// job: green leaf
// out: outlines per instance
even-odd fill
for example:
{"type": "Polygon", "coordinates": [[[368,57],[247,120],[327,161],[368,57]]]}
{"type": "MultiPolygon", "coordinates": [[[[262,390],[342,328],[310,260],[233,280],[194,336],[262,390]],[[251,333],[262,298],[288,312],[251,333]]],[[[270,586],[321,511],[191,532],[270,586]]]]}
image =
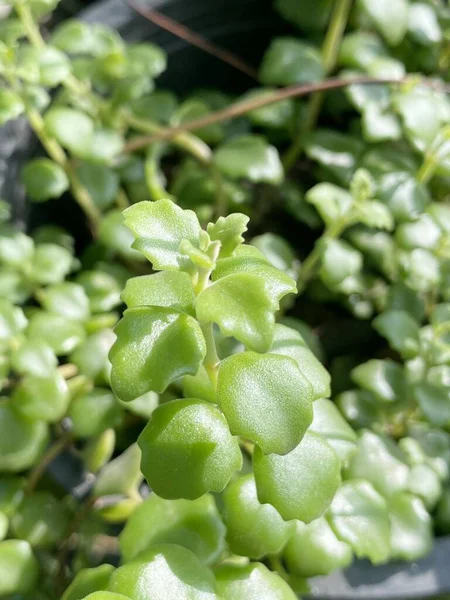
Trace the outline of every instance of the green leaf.
{"type": "Polygon", "coordinates": [[[90,136],[87,136],[83,145],[68,146],[73,153],[81,158],[95,162],[104,163],[110,163],[115,157],[121,153],[124,145],[124,140],[120,132],[111,129],[101,128],[103,129],[95,129],[90,136]]]}
{"type": "Polygon", "coordinates": [[[381,564],[389,560],[391,549],[391,536],[388,510],[385,499],[377,492],[369,482],[361,479],[357,480],[344,482],[334,497],[329,513],[329,519],[332,527],[339,539],[349,544],[357,557],[370,559],[373,564],[381,564]]]}
{"type": "Polygon", "coordinates": [[[25,497],[18,509],[11,519],[11,526],[13,535],[18,538],[25,540],[33,547],[44,549],[49,549],[55,546],[64,536],[67,530],[69,523],[69,514],[67,509],[64,504],[48,492],[43,491],[39,491],[25,497]]]}
{"type": "Polygon", "coordinates": [[[27,326],[28,322],[21,307],[14,306],[10,301],[4,299],[0,299],[0,346],[24,330],[27,326]]]}
{"type": "Polygon", "coordinates": [[[369,142],[381,142],[391,140],[399,140],[402,136],[402,131],[400,122],[396,115],[388,111],[384,111],[374,104],[369,104],[363,114],[362,121],[363,135],[365,140],[369,142]]]}
{"type": "MultiPolygon", "coordinates": [[[[295,112],[295,105],[293,99],[289,98],[275,103],[271,104],[249,111],[247,115],[251,122],[256,126],[278,129],[283,128],[288,128],[293,120],[295,112]]],[[[261,88],[252,90],[243,95],[239,101],[244,101],[257,100],[271,97],[276,88],[261,88]]]]}
{"type": "Polygon", "coordinates": [[[167,271],[149,275],[129,278],[122,294],[122,299],[126,304],[130,308],[146,306],[157,306],[171,308],[177,311],[182,311],[192,315],[194,314],[194,306],[195,296],[191,278],[187,273],[174,271],[167,271]]]}
{"type": "Polygon", "coordinates": [[[378,435],[364,429],[358,442],[358,448],[346,472],[346,479],[367,479],[384,497],[389,497],[398,492],[406,489],[410,469],[406,462],[406,458],[394,442],[385,436],[378,435]]]}
{"type": "Polygon", "coordinates": [[[64,279],[73,268],[73,258],[71,253],[65,248],[59,245],[50,243],[37,244],[30,275],[32,280],[44,285],[58,283],[64,279]]]}
{"type": "Polygon", "coordinates": [[[78,19],[68,19],[55,27],[49,42],[56,48],[69,54],[84,54],[89,52],[93,41],[90,25],[78,19]]]}
{"type": "Polygon", "coordinates": [[[351,375],[353,381],[362,388],[372,392],[381,400],[385,402],[392,402],[404,398],[406,389],[405,387],[406,383],[402,367],[390,359],[378,360],[380,359],[373,359],[358,366],[352,370],[351,375]]]}
{"type": "Polygon", "coordinates": [[[391,525],[391,537],[392,557],[396,559],[414,561],[426,555],[431,551],[433,543],[432,522],[431,518],[420,499],[409,494],[401,493],[392,498],[389,504],[389,510],[391,525]]]}
{"type": "Polygon", "coordinates": [[[364,145],[359,139],[333,130],[318,129],[307,138],[305,145],[305,152],[310,159],[318,163],[323,167],[335,178],[341,183],[345,184],[349,183],[364,149],[364,145]]]}
{"type": "Polygon", "coordinates": [[[330,400],[322,398],[317,400],[313,403],[313,420],[309,430],[310,431],[320,434],[325,438],[344,464],[348,463],[356,450],[356,444],[357,438],[356,433],[342,416],[334,403],[330,400]]]}
{"type": "Polygon", "coordinates": [[[266,455],[256,446],[253,455],[253,466],[259,501],[272,504],[284,520],[297,519],[308,523],[322,516],[329,506],[340,484],[340,460],[331,447],[323,437],[315,433],[307,432],[300,444],[291,452],[283,456],[272,454],[266,455]]]}
{"type": "Polygon", "coordinates": [[[392,310],[383,313],[376,318],[373,322],[374,329],[389,341],[390,346],[399,352],[405,359],[416,357],[420,350],[419,326],[416,320],[410,316],[408,312],[392,310]]]}
{"type": "Polygon", "coordinates": [[[7,516],[2,512],[0,512],[0,541],[3,541],[6,537],[8,533],[9,525],[9,520],[7,516]]]}
{"type": "Polygon", "coordinates": [[[93,491],[95,496],[124,495],[132,496],[136,497],[143,478],[140,468],[141,456],[141,452],[137,444],[133,443],[121,454],[105,465],[100,472],[97,477],[93,491]]]}
{"type": "Polygon", "coordinates": [[[20,375],[33,375],[39,377],[44,377],[49,375],[54,371],[58,364],[57,359],[51,347],[44,342],[37,340],[27,340],[18,348],[14,350],[11,356],[11,365],[14,371],[20,375]]]}
{"type": "Polygon", "coordinates": [[[9,472],[19,472],[27,469],[34,465],[44,449],[48,439],[48,429],[46,424],[41,421],[30,422],[25,420],[13,411],[9,403],[3,401],[0,405],[0,471],[9,472]]]}
{"type": "Polygon", "coordinates": [[[288,454],[299,444],[312,420],[312,411],[311,402],[313,397],[311,385],[300,371],[295,361],[288,357],[271,354],[262,355],[252,352],[243,352],[229,357],[222,361],[219,368],[217,388],[217,402],[224,413],[233,434],[242,436],[258,444],[264,453],[288,454]],[[269,413],[271,418],[267,419],[269,413]]]}
{"type": "Polygon", "coordinates": [[[214,163],[224,175],[233,179],[247,179],[254,183],[265,183],[278,185],[283,181],[284,173],[280,158],[277,149],[268,143],[264,137],[252,134],[248,134],[232,138],[221,144],[214,152],[214,163]]]}
{"type": "Polygon", "coordinates": [[[8,540],[0,542],[0,596],[7,596],[11,594],[32,592],[37,584],[39,573],[39,564],[37,560],[34,556],[30,545],[25,540],[8,540]]]}
{"type": "Polygon", "coordinates": [[[330,289],[338,291],[340,287],[344,283],[346,279],[358,274],[361,270],[363,265],[363,255],[349,244],[339,239],[331,239],[326,242],[322,256],[321,265],[319,273],[322,280],[330,289]]]}
{"type": "Polygon", "coordinates": [[[247,565],[224,565],[215,570],[218,593],[223,600],[235,600],[239,599],[254,600],[296,600],[297,597],[287,583],[276,573],[272,572],[264,565],[260,563],[251,563],[247,565]]]}
{"type": "Polygon", "coordinates": [[[237,247],[245,241],[243,235],[247,230],[247,225],[249,220],[248,216],[241,213],[234,213],[225,217],[221,217],[214,223],[209,223],[207,227],[207,231],[210,237],[211,241],[220,241],[221,244],[219,257],[223,258],[231,256],[237,247]]]}
{"type": "Polygon", "coordinates": [[[213,282],[232,274],[239,273],[247,273],[258,275],[264,282],[268,294],[272,299],[273,302],[280,302],[285,295],[297,292],[295,281],[289,275],[272,266],[266,258],[257,248],[247,245],[243,245],[237,247],[232,257],[217,260],[216,269],[212,273],[213,282]]]}
{"type": "Polygon", "coordinates": [[[69,180],[64,170],[60,166],[50,159],[36,159],[27,163],[22,172],[22,178],[28,195],[34,202],[43,202],[53,198],[59,198],[69,187],[69,180]]]}
{"type": "Polygon", "coordinates": [[[56,48],[48,46],[37,50],[36,50],[39,69],[39,83],[45,87],[54,88],[68,78],[71,72],[71,65],[69,60],[66,55],[56,48]]]}
{"type": "Polygon", "coordinates": [[[24,105],[22,100],[18,94],[12,90],[7,88],[2,88],[0,91],[0,127],[9,121],[18,118],[24,111],[24,105]]]}
{"type": "Polygon", "coordinates": [[[81,161],[76,167],[76,173],[81,182],[87,190],[94,203],[100,210],[104,210],[110,207],[116,200],[119,190],[119,176],[112,168],[106,165],[81,161]]]}
{"type": "Polygon", "coordinates": [[[185,374],[195,375],[205,355],[206,347],[203,335],[197,321],[185,314],[161,307],[141,307],[127,310],[115,330],[117,339],[110,352],[112,367],[111,382],[114,391],[121,400],[130,401],[149,391],[163,392],[169,384],[185,374]]]}
{"type": "Polygon", "coordinates": [[[397,222],[409,221],[415,219],[418,214],[422,213],[426,205],[429,201],[429,195],[425,186],[417,181],[414,176],[409,173],[403,172],[392,172],[383,176],[379,181],[378,192],[379,199],[387,205],[392,215],[397,222]]]}
{"type": "Polygon", "coordinates": [[[283,237],[270,233],[265,233],[252,238],[251,244],[259,250],[274,267],[289,274],[295,279],[298,274],[298,263],[293,249],[287,241],[283,237]]]}
{"type": "Polygon", "coordinates": [[[130,600],[130,597],[115,593],[107,591],[101,591],[99,592],[95,592],[90,594],[81,600],[130,600]]]}
{"type": "Polygon", "coordinates": [[[381,202],[373,200],[366,200],[365,202],[355,207],[355,210],[358,221],[369,227],[391,231],[395,225],[391,214],[387,207],[381,202]]]}
{"type": "Polygon", "coordinates": [[[344,66],[354,68],[359,68],[364,70],[377,58],[387,54],[386,48],[377,34],[370,32],[361,30],[357,30],[346,35],[343,40],[341,45],[339,57],[339,63],[344,66]]]}
{"type": "Polygon", "coordinates": [[[144,255],[152,263],[154,270],[179,270],[189,266],[188,258],[182,255],[179,250],[179,246],[182,240],[187,240],[197,247],[199,246],[200,226],[197,216],[193,211],[181,209],[170,200],[161,199],[155,202],[140,202],[130,207],[124,211],[125,225],[131,229],[136,240],[132,246],[144,255]]]}
{"type": "Polygon", "coordinates": [[[80,600],[84,599],[86,595],[90,594],[98,590],[105,590],[108,586],[111,575],[114,570],[113,566],[108,564],[104,564],[97,567],[91,568],[85,568],[79,571],[65,591],[60,600],[80,600]]]}
{"type": "Polygon", "coordinates": [[[178,107],[178,100],[175,94],[169,91],[163,90],[156,90],[152,93],[144,96],[132,102],[131,107],[134,113],[137,116],[144,119],[150,119],[159,123],[168,125],[178,107]]]}
{"type": "Polygon", "coordinates": [[[13,267],[24,267],[32,260],[34,249],[34,244],[32,239],[23,233],[7,226],[2,226],[0,230],[0,262],[1,264],[13,267]]]}
{"type": "Polygon", "coordinates": [[[397,282],[390,287],[389,294],[387,299],[386,310],[391,311],[403,311],[407,312],[418,322],[422,321],[425,313],[425,308],[423,300],[412,290],[403,283],[401,282],[397,282]]]}
{"type": "MultiPolygon", "coordinates": [[[[181,104],[172,117],[171,121],[171,125],[176,127],[203,117],[211,113],[211,109],[209,105],[199,98],[193,97],[186,100],[181,104]]],[[[222,125],[217,123],[196,129],[196,135],[209,145],[214,145],[222,141],[224,137],[224,129],[222,125]]]]}
{"type": "Polygon", "coordinates": [[[116,427],[121,422],[121,409],[114,395],[107,388],[95,388],[87,394],[82,395],[78,395],[72,400],[67,416],[71,419],[73,433],[76,438],[86,438],[100,435],[107,429],[116,427]]]}
{"type": "Polygon", "coordinates": [[[140,261],[145,260],[140,253],[133,249],[134,237],[131,231],[125,226],[123,213],[118,209],[114,209],[104,214],[98,232],[98,237],[100,242],[109,249],[118,254],[119,256],[129,260],[140,261]]]}
{"type": "Polygon", "coordinates": [[[311,188],[306,194],[305,198],[307,202],[312,204],[316,208],[325,224],[330,225],[334,222],[348,213],[352,207],[353,201],[351,194],[347,191],[331,183],[326,182],[322,182],[311,188]]]}
{"type": "MultiPolygon", "coordinates": [[[[375,116],[374,107],[379,111],[387,109],[390,105],[391,99],[391,91],[387,85],[373,84],[361,84],[355,83],[346,87],[344,91],[346,96],[354,107],[364,115],[367,112],[372,113],[370,120],[375,116]]],[[[362,74],[358,71],[344,71],[341,75],[349,79],[353,79],[358,77],[362,74]]],[[[351,36],[356,34],[351,34],[347,37],[351,40],[351,36]]],[[[357,35],[364,32],[358,32],[357,35]]]]}
{"type": "Polygon", "coordinates": [[[24,496],[24,486],[26,482],[24,478],[13,476],[2,476],[0,479],[0,511],[8,517],[13,515],[22,500],[24,496]]]}
{"type": "Polygon", "coordinates": [[[428,251],[420,248],[417,248],[410,252],[406,252],[400,255],[401,266],[404,272],[404,281],[409,287],[418,292],[428,292],[434,289],[439,285],[441,277],[441,267],[439,262],[435,255],[428,251]]]}
{"type": "Polygon", "coordinates": [[[216,391],[205,367],[201,366],[198,372],[195,376],[185,376],[183,379],[183,393],[184,397],[195,397],[209,402],[216,403],[216,391]]]}
{"type": "Polygon", "coordinates": [[[324,75],[324,69],[322,63],[322,58],[319,50],[310,44],[301,41],[296,38],[286,37],[282,38],[275,38],[271,43],[263,58],[259,73],[260,81],[265,85],[274,85],[287,86],[295,84],[310,83],[320,81],[324,75]]]}
{"type": "Polygon", "coordinates": [[[215,564],[220,557],[225,547],[225,529],[212,496],[208,494],[194,501],[184,500],[164,500],[153,493],[131,516],[120,535],[120,546],[125,563],[133,560],[143,551],[156,544],[166,543],[175,544],[190,549],[204,565],[215,564]]]}
{"type": "Polygon", "coordinates": [[[83,321],[87,319],[89,315],[89,300],[82,286],[78,284],[70,282],[63,282],[49,287],[40,293],[39,298],[42,306],[49,312],[63,316],[70,320],[79,321],[83,321]]]}
{"type": "Polygon", "coordinates": [[[408,21],[408,36],[416,43],[426,46],[431,46],[442,41],[442,30],[438,18],[437,11],[430,5],[423,2],[414,2],[409,6],[408,21]]]}
{"type": "Polygon", "coordinates": [[[317,0],[311,4],[302,1],[292,0],[276,0],[275,5],[276,10],[287,20],[291,22],[303,30],[309,31],[310,29],[317,30],[321,30],[325,28],[333,5],[333,0],[317,0]]]}
{"type": "Polygon", "coordinates": [[[236,273],[221,278],[203,290],[196,299],[196,308],[197,318],[204,323],[210,322],[217,323],[223,335],[234,337],[251,349],[260,352],[266,352],[270,347],[273,337],[275,318],[274,314],[279,307],[279,298],[271,296],[266,281],[259,275],[251,273],[236,273]]]}
{"type": "Polygon", "coordinates": [[[441,229],[433,218],[429,215],[425,213],[418,217],[416,221],[401,224],[397,229],[395,239],[399,246],[406,249],[422,248],[431,250],[435,250],[438,248],[442,235],[441,229]]]}
{"type": "Polygon", "coordinates": [[[360,6],[389,44],[394,46],[399,44],[405,36],[408,26],[408,15],[409,5],[407,0],[379,0],[375,3],[370,0],[360,0],[360,6]]]}
{"type": "Polygon", "coordinates": [[[313,389],[313,400],[330,396],[331,391],[330,386],[331,380],[328,372],[308,347],[303,337],[295,330],[278,323],[275,327],[274,337],[270,352],[274,354],[280,354],[292,358],[297,364],[302,374],[308,381],[311,385],[313,389]]]}
{"type": "Polygon", "coordinates": [[[63,356],[69,354],[79,345],[84,341],[86,333],[83,327],[79,322],[68,319],[60,315],[39,311],[32,315],[29,323],[28,332],[28,336],[30,340],[43,341],[51,347],[57,356],[63,356]]]}
{"type": "Polygon", "coordinates": [[[412,388],[412,393],[421,410],[427,419],[431,424],[443,427],[447,427],[450,423],[450,392],[447,386],[438,387],[424,381],[416,384],[412,388]]]}
{"type": "Polygon", "coordinates": [[[127,76],[133,76],[144,75],[153,78],[157,77],[166,70],[167,62],[167,57],[165,51],[154,44],[148,42],[129,44],[126,49],[127,67],[127,76]]]}
{"type": "Polygon", "coordinates": [[[138,443],[142,451],[142,470],[151,487],[159,496],[169,499],[185,498],[191,500],[198,498],[209,491],[220,491],[225,487],[234,471],[242,467],[242,457],[237,440],[230,433],[226,420],[220,411],[212,405],[195,399],[182,399],[160,405],[153,413],[151,420],[139,437],[138,443]]]}
{"type": "Polygon", "coordinates": [[[78,284],[82,285],[89,299],[91,313],[100,313],[110,311],[121,303],[121,286],[117,280],[111,274],[98,270],[85,270],[75,279],[78,284]]]}
{"type": "Polygon", "coordinates": [[[24,419],[32,421],[44,421],[54,423],[62,419],[65,414],[69,404],[70,399],[68,387],[63,377],[56,372],[44,376],[26,375],[15,388],[11,397],[12,406],[24,419]]]}
{"type": "Polygon", "coordinates": [[[275,508],[269,504],[261,504],[258,499],[254,477],[250,474],[238,478],[228,485],[223,495],[223,517],[227,530],[227,542],[232,553],[254,559],[258,559],[268,554],[278,554],[292,534],[293,524],[285,522],[275,508]]]}
{"type": "Polygon", "coordinates": [[[53,107],[44,116],[45,127],[48,134],[56,139],[61,145],[77,155],[82,154],[87,145],[89,144],[94,132],[94,124],[91,118],[86,114],[78,110],[61,107],[53,107]]]}
{"type": "Polygon", "coordinates": [[[185,600],[218,600],[215,591],[215,581],[212,572],[199,562],[198,558],[188,549],[172,544],[160,544],[146,551],[133,561],[119,568],[113,573],[108,589],[116,593],[123,594],[134,600],[185,600]]]}
{"type": "Polygon", "coordinates": [[[408,481],[407,490],[416,496],[422,499],[427,509],[432,510],[436,505],[442,493],[442,486],[437,472],[430,466],[426,464],[417,464],[412,466],[409,474],[408,481]]]}
{"type": "Polygon", "coordinates": [[[294,533],[289,540],[283,551],[283,559],[289,572],[302,577],[314,577],[320,575],[327,575],[337,569],[344,569],[351,564],[353,557],[352,549],[347,543],[340,540],[336,535],[326,519],[322,517],[307,525],[296,521],[294,533]]]}

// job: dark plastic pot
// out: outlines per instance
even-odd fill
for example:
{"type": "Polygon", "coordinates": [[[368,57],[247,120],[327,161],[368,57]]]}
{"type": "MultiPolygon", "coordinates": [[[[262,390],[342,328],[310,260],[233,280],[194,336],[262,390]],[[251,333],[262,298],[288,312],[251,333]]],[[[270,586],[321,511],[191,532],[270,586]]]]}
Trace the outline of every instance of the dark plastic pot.
{"type": "MultiPolygon", "coordinates": [[[[375,567],[364,561],[357,561],[348,570],[325,577],[316,578],[311,581],[312,595],[315,599],[332,600],[391,600],[428,598],[450,592],[450,536],[436,540],[433,552],[426,558],[416,563],[401,562],[375,567]]],[[[247,76],[168,33],[161,30],[133,12],[123,0],[102,0],[91,5],[78,15],[85,20],[104,23],[118,30],[127,41],[149,40],[165,48],[169,57],[168,71],[158,80],[158,85],[182,93],[194,88],[208,86],[234,92],[244,91],[252,82],[247,76]]],[[[272,0],[152,0],[151,5],[246,60],[250,64],[256,67],[272,36],[293,32],[272,10],[272,0]]],[[[0,132],[0,196],[12,201],[16,215],[24,215],[25,198],[21,186],[17,184],[18,174],[23,163],[36,147],[25,123],[19,120],[10,124],[0,132]]],[[[90,483],[75,458],[66,454],[51,464],[51,474],[60,485],[81,498],[88,490],[90,483]]]]}

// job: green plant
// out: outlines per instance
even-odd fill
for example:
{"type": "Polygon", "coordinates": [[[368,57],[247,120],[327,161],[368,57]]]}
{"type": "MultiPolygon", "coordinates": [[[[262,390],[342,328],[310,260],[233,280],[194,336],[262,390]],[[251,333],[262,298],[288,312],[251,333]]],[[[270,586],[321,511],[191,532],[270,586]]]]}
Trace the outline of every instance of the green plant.
{"type": "Polygon", "coordinates": [[[417,560],[431,548],[433,524],[440,533],[450,533],[449,301],[450,259],[448,193],[450,104],[447,97],[449,16],[444,1],[348,1],[276,0],[276,9],[299,28],[298,36],[272,40],[259,69],[260,84],[237,99],[217,90],[195,90],[184,99],[153,87],[167,63],[163,51],[149,43],[129,44],[105,26],[70,20],[48,35],[38,22],[57,5],[53,0],[13,0],[10,16],[0,23],[0,122],[24,115],[46,152],[26,163],[20,176],[31,202],[40,204],[69,193],[86,213],[90,241],[79,257],[74,258],[74,239],[58,227],[44,226],[27,236],[8,223],[8,206],[0,205],[0,595],[12,600],[99,600],[275,598],[290,600],[307,588],[307,578],[348,566],[356,556],[380,564],[392,559],[417,560]],[[66,472],[84,471],[82,486],[64,488],[54,472],[62,453],[66,472]]]}

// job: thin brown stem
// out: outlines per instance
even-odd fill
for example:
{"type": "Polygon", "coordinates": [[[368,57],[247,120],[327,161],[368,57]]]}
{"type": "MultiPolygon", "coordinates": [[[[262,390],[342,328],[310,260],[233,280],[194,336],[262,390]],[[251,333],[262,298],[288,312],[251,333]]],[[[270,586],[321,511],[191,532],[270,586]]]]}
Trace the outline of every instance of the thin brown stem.
{"type": "Polygon", "coordinates": [[[258,75],[256,70],[241,59],[229,51],[211,42],[199,34],[193,31],[184,25],[152,8],[147,7],[145,8],[140,6],[131,0],[127,0],[130,7],[136,12],[156,25],[206,52],[211,55],[228,64],[252,78],[258,80],[258,75]]]}
{"type": "Polygon", "coordinates": [[[38,463],[33,469],[29,475],[27,484],[25,489],[26,493],[31,493],[37,486],[41,478],[49,466],[57,456],[63,452],[70,444],[72,440],[72,434],[67,432],[61,435],[46,451],[38,463]]]}

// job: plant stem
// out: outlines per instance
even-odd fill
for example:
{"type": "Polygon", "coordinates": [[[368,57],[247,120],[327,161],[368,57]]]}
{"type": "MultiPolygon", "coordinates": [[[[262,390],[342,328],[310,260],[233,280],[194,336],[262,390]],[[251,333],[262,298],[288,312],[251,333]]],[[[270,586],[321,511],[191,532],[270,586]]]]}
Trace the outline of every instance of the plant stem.
{"type": "Polygon", "coordinates": [[[59,454],[61,454],[72,441],[72,437],[71,433],[67,432],[61,435],[46,451],[41,458],[38,464],[34,467],[29,476],[27,484],[25,489],[26,493],[31,493],[36,487],[47,468],[59,454]]]}
{"type": "Polygon", "coordinates": [[[328,242],[339,237],[348,224],[346,219],[342,218],[336,220],[332,225],[328,227],[320,238],[316,242],[312,251],[301,265],[299,276],[297,282],[298,294],[300,295],[305,289],[306,285],[313,276],[325,249],[327,242],[328,242]]]}
{"type": "Polygon", "coordinates": [[[437,167],[437,161],[435,153],[427,153],[423,162],[418,172],[416,177],[418,182],[423,184],[427,184],[431,180],[437,167]]]}
{"type": "MultiPolygon", "coordinates": [[[[211,160],[212,154],[211,150],[208,145],[203,142],[200,138],[187,132],[182,132],[172,138],[175,146],[190,154],[200,162],[205,165],[209,165],[211,160]]],[[[153,134],[158,135],[165,131],[165,129],[151,120],[138,118],[128,112],[125,117],[129,125],[138,131],[151,134],[153,139],[153,134]]],[[[132,151],[133,140],[125,146],[125,152],[132,151]]],[[[140,145],[138,149],[150,145],[147,143],[140,145]]],[[[149,136],[144,137],[148,140],[149,136]]],[[[136,139],[143,139],[141,137],[136,139]]]]}
{"type": "Polygon", "coordinates": [[[214,387],[216,389],[217,381],[218,367],[220,360],[217,353],[214,336],[212,323],[208,323],[200,325],[206,342],[206,355],[203,364],[214,387]]]}
{"type": "MultiPolygon", "coordinates": [[[[335,5],[324,41],[322,49],[322,59],[325,76],[329,75],[335,68],[343,36],[347,23],[350,10],[352,4],[352,0],[336,0],[335,5]]],[[[323,92],[318,92],[311,97],[307,108],[307,115],[305,125],[298,132],[291,146],[287,152],[283,160],[283,164],[286,171],[289,171],[297,161],[302,151],[305,135],[312,131],[315,127],[323,104],[324,97],[323,92]]]]}
{"type": "Polygon", "coordinates": [[[33,18],[28,2],[19,2],[15,4],[15,10],[18,16],[24,27],[26,35],[32,45],[37,48],[45,48],[46,44],[40,32],[39,28],[36,24],[33,18]]]}

